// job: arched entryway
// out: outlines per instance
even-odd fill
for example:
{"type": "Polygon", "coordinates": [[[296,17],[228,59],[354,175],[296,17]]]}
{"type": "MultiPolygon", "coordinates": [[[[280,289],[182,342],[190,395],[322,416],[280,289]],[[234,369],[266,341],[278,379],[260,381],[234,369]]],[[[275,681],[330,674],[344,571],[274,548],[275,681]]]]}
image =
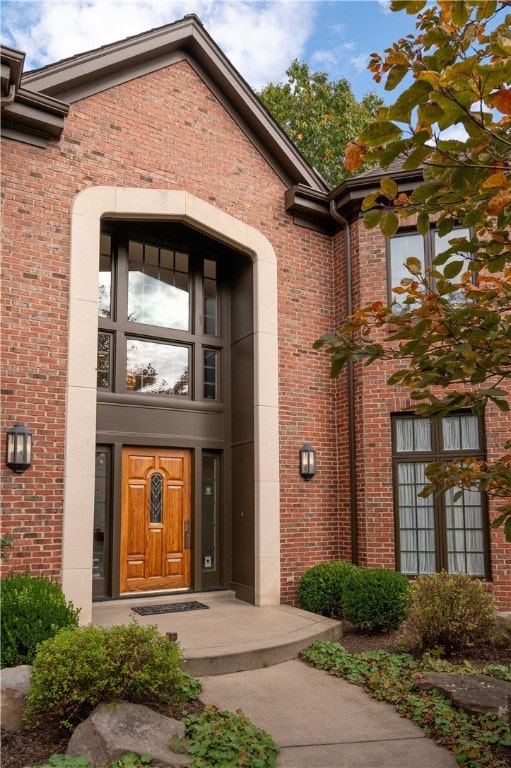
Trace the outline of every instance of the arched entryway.
{"type": "MultiPolygon", "coordinates": [[[[237,339],[249,338],[250,357],[253,364],[249,384],[250,398],[231,397],[231,402],[238,401],[241,408],[250,411],[251,434],[236,434],[230,427],[228,436],[229,474],[239,479],[229,484],[229,529],[222,541],[230,541],[231,553],[238,549],[233,543],[241,536],[253,557],[232,558],[227,586],[235,588],[240,597],[261,605],[278,604],[280,595],[278,438],[277,297],[276,260],[272,246],[261,233],[189,193],[178,191],[100,187],[86,190],[77,196],[72,211],[69,350],[66,428],[65,491],[62,585],[68,598],[82,608],[81,621],[90,621],[94,514],[97,375],[98,283],[98,251],[102,221],[125,221],[174,223],[217,245],[224,254],[239,254],[240,264],[251,260],[250,281],[246,269],[234,267],[231,288],[232,317],[242,325],[244,312],[235,304],[243,304],[243,292],[250,285],[253,305],[250,332],[244,335],[240,326],[237,339]],[[248,461],[254,471],[240,483],[239,468],[247,466],[248,461]],[[246,515],[250,503],[254,514],[246,515]]],[[[203,481],[205,472],[212,471],[208,458],[222,455],[228,444],[199,444],[204,438],[198,425],[195,445],[186,443],[185,434],[190,428],[190,420],[169,446],[168,429],[158,437],[158,430],[151,427],[150,436],[128,431],[122,438],[122,445],[141,445],[171,449],[189,450],[195,464],[195,491],[210,487],[203,481]],[[199,455],[202,475],[198,473],[199,455]]],[[[229,333],[231,385],[240,392],[246,387],[246,343],[233,353],[233,334],[229,333]],[[239,353],[239,365],[231,361],[239,353]]],[[[209,555],[195,550],[195,581],[201,586],[196,571],[209,555]]],[[[229,418],[238,425],[243,421],[231,414],[229,418]]],[[[122,458],[114,450],[113,461],[122,462],[122,458]]],[[[114,482],[121,482],[122,471],[114,482]]]]}

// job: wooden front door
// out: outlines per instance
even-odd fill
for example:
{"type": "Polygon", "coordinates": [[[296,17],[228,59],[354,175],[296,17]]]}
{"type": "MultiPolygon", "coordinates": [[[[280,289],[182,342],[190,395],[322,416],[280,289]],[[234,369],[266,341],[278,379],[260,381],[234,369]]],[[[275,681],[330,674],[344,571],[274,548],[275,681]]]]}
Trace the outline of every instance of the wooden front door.
{"type": "Polygon", "coordinates": [[[131,448],[123,448],[122,473],[121,531],[121,560],[120,593],[190,587],[191,497],[191,452],[187,450],[131,448]]]}

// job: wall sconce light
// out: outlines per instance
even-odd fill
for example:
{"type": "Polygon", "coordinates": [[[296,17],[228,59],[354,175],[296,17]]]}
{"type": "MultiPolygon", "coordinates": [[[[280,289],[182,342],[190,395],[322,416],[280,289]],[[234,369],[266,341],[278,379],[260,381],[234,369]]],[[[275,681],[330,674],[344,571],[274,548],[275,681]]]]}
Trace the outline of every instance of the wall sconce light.
{"type": "Polygon", "coordinates": [[[309,480],[315,475],[317,470],[316,465],[316,451],[310,444],[306,443],[300,449],[300,474],[305,480],[309,480]]]}
{"type": "Polygon", "coordinates": [[[18,474],[22,473],[31,466],[32,460],[32,433],[22,424],[16,424],[8,430],[6,434],[6,463],[9,468],[18,474]]]}

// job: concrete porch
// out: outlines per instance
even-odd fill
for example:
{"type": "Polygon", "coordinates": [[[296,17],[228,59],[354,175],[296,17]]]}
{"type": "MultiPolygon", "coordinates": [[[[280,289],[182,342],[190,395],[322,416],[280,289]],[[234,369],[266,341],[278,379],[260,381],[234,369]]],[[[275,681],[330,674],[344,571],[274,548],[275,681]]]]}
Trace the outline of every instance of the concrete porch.
{"type": "Polygon", "coordinates": [[[194,676],[218,675],[266,667],[295,658],[300,650],[317,640],[339,640],[342,634],[342,623],[286,605],[257,607],[236,599],[232,590],[213,592],[169,594],[162,596],[139,595],[135,597],[93,604],[92,623],[100,625],[118,625],[135,621],[143,626],[156,625],[162,633],[177,633],[177,640],[182,650],[185,661],[185,669],[194,676]],[[197,610],[140,616],[131,609],[137,606],[154,605],[189,601],[197,601],[208,606],[207,610],[197,610]]]}

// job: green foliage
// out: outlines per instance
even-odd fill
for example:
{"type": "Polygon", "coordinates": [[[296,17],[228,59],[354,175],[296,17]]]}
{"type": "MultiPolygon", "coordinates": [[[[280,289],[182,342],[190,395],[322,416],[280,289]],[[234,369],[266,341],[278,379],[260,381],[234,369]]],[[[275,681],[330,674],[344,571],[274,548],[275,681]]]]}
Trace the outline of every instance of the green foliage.
{"type": "Polygon", "coordinates": [[[278,748],[267,733],[250,722],[240,709],[235,713],[219,710],[213,706],[208,706],[202,713],[185,718],[188,740],[188,754],[193,757],[196,768],[271,768],[275,765],[278,752],[278,748]]]}
{"type": "MultiPolygon", "coordinates": [[[[52,754],[46,763],[37,768],[93,768],[85,756],[71,756],[63,754],[52,754]]],[[[139,756],[134,753],[128,752],[110,764],[108,768],[141,768],[151,764],[152,758],[148,755],[139,756]]]]}
{"type": "Polygon", "coordinates": [[[286,72],[287,81],[279,84],[270,83],[264,87],[258,95],[263,103],[311,165],[316,168],[331,186],[335,186],[351,174],[343,169],[342,162],[346,145],[375,115],[377,109],[383,101],[373,93],[367,94],[359,103],[355,98],[348,81],[344,77],[337,81],[329,81],[326,73],[310,71],[306,63],[294,60],[286,72]]]}
{"type": "Polygon", "coordinates": [[[412,586],[412,598],[410,612],[405,625],[405,640],[409,645],[423,650],[441,648],[447,654],[462,652],[474,647],[478,642],[492,636],[496,612],[495,600],[484,583],[465,574],[452,575],[445,572],[419,577],[412,586]]]}
{"type": "MultiPolygon", "coordinates": [[[[454,410],[469,408],[480,417],[489,404],[503,411],[509,411],[509,380],[511,376],[511,167],[509,160],[511,148],[511,16],[508,2],[481,2],[477,0],[449,0],[439,3],[393,1],[390,9],[416,15],[416,32],[396,42],[381,55],[373,54],[369,67],[377,83],[386,78],[385,88],[391,92],[408,74],[412,84],[401,92],[393,105],[380,108],[376,118],[346,147],[345,169],[357,172],[368,161],[387,169],[399,158],[405,171],[421,170],[424,179],[410,192],[400,191],[390,176],[382,174],[381,184],[363,200],[367,228],[378,227],[387,238],[415,215],[419,232],[426,234],[433,222],[441,236],[448,236],[457,225],[469,229],[471,235],[461,238],[453,236],[446,251],[437,255],[432,272],[423,275],[411,258],[406,263],[411,275],[392,288],[406,310],[398,313],[381,295],[343,321],[336,333],[326,333],[314,346],[323,347],[332,359],[331,373],[335,377],[348,361],[385,361],[394,370],[387,383],[409,391],[413,410],[423,416],[443,416],[454,410]],[[450,130],[466,132],[462,141],[444,133],[450,130]],[[466,271],[462,266],[464,253],[470,261],[466,271]]],[[[444,489],[461,485],[483,491],[499,500],[498,515],[492,522],[493,527],[503,525],[506,538],[511,541],[511,441],[503,442],[500,456],[492,464],[477,459],[428,468],[428,494],[441,484],[444,489]]]]}
{"type": "Polygon", "coordinates": [[[342,595],[343,583],[347,575],[357,570],[355,565],[344,561],[334,561],[316,565],[304,572],[299,581],[298,588],[298,597],[300,607],[305,610],[322,615],[337,618],[342,617],[342,595]]]}
{"type": "MultiPolygon", "coordinates": [[[[424,730],[426,734],[455,754],[458,763],[469,768],[505,768],[506,764],[497,757],[496,750],[511,746],[511,732],[506,722],[494,715],[470,715],[457,707],[436,690],[420,690],[416,684],[423,670],[459,672],[465,674],[474,671],[464,666],[460,667],[443,661],[435,661],[429,656],[426,661],[413,659],[409,654],[392,654],[382,651],[352,655],[337,643],[319,642],[302,652],[301,657],[309,664],[361,686],[376,699],[392,703],[401,716],[407,717],[424,730]]],[[[491,675],[491,666],[484,671],[491,675]]]]}
{"type": "Polygon", "coordinates": [[[0,581],[0,608],[2,616],[1,629],[1,667],[7,667],[32,663],[40,643],[54,636],[60,629],[77,625],[79,609],[75,609],[71,603],[66,601],[60,586],[43,576],[32,576],[28,572],[21,574],[10,573],[0,581]]]}
{"type": "Polygon", "coordinates": [[[51,755],[48,759],[47,762],[37,767],[40,768],[92,768],[92,767],[87,758],[83,756],[79,756],[75,757],[63,754],[56,754],[51,755]]]}
{"type": "Polygon", "coordinates": [[[405,618],[408,611],[410,586],[407,577],[393,570],[382,568],[359,568],[348,574],[343,582],[342,595],[342,601],[344,617],[356,627],[366,631],[375,632],[397,629],[405,618]]]}
{"type": "Polygon", "coordinates": [[[152,703],[188,700],[197,695],[199,689],[191,684],[191,678],[180,670],[181,656],[178,646],[165,635],[160,634],[155,626],[142,627],[134,623],[129,625],[105,627],[92,625],[65,630],[41,645],[34,661],[30,686],[25,709],[26,726],[33,729],[45,721],[58,722],[61,727],[72,727],[88,716],[98,704],[122,699],[151,706],[152,703]]]}

